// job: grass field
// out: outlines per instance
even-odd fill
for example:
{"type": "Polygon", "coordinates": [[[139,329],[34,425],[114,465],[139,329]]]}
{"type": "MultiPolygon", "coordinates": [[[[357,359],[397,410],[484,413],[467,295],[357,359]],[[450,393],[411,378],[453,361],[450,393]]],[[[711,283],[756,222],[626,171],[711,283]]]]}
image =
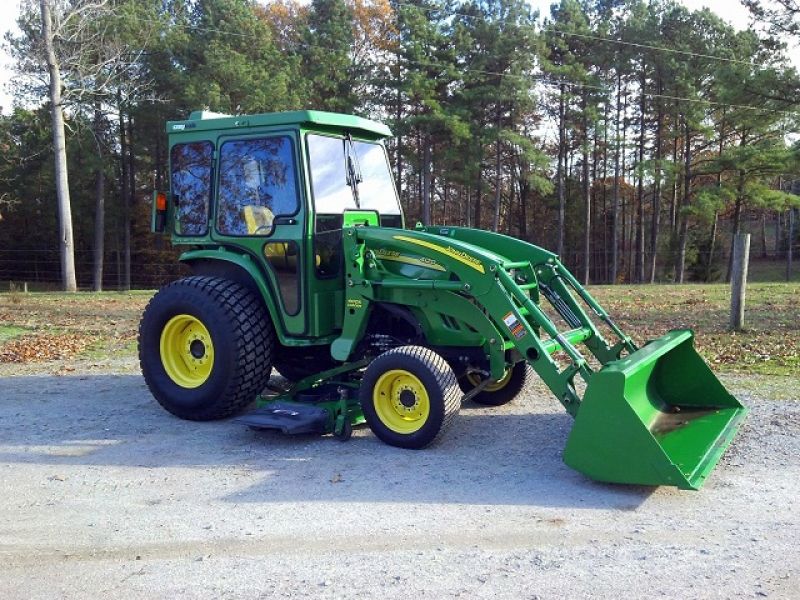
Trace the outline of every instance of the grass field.
{"type": "MultiPolygon", "coordinates": [[[[735,333],[727,331],[729,303],[729,286],[721,284],[699,285],[595,286],[589,289],[624,329],[640,342],[657,337],[673,328],[693,328],[697,335],[697,347],[716,371],[740,373],[800,376],[800,283],[752,283],[747,288],[746,331],[735,333]]],[[[68,371],[99,363],[111,368],[116,364],[135,368],[137,322],[153,291],[66,294],[58,293],[1,293],[0,299],[0,374],[10,374],[25,364],[25,373],[40,366],[51,372],[54,367],[68,371]]]]}

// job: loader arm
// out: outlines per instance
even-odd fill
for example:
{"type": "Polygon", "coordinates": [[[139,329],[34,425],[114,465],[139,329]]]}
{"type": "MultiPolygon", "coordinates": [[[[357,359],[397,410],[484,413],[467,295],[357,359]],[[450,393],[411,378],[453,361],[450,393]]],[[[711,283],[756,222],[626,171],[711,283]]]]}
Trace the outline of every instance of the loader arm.
{"type": "MultiPolygon", "coordinates": [[[[354,227],[345,229],[344,242],[346,301],[342,335],[332,344],[334,358],[347,361],[363,335],[372,306],[377,302],[412,306],[434,323],[437,316],[447,315],[480,336],[493,381],[501,379],[510,360],[526,360],[576,421],[564,451],[566,464],[600,481],[654,485],[674,485],[686,489],[699,489],[734,436],[747,411],[722,385],[694,349],[692,331],[674,331],[639,348],[553,254],[526,242],[490,232],[454,227],[420,227],[413,231],[375,227],[354,227]],[[566,325],[560,329],[540,304],[543,297],[566,325]],[[606,340],[589,314],[606,325],[616,340],[606,340]],[[597,359],[600,368],[593,368],[579,348],[581,344],[597,359]],[[570,360],[563,369],[552,357],[562,350],[570,360]],[[587,384],[581,395],[574,382],[577,375],[587,384]]],[[[459,345],[458,327],[454,328],[450,345],[459,345]]],[[[436,331],[425,331],[427,336],[445,337],[436,331]]]]}
{"type": "MultiPolygon", "coordinates": [[[[569,290],[574,285],[583,290],[553,254],[526,242],[484,231],[456,228],[434,228],[407,231],[369,227],[347,229],[345,240],[347,295],[343,334],[334,344],[334,358],[345,361],[362,334],[374,302],[387,302],[414,306],[424,311],[448,315],[467,323],[485,336],[484,349],[489,359],[491,378],[500,379],[506,367],[505,352],[512,348],[534,368],[571,415],[575,416],[580,402],[573,380],[577,374],[588,383],[593,371],[576,344],[584,343],[602,364],[618,358],[622,348],[632,353],[636,348],[627,336],[619,332],[620,340],[615,346],[608,343],[569,290]],[[383,268],[381,256],[420,256],[443,268],[448,278],[412,279],[394,274],[383,268]],[[540,306],[540,295],[545,296],[570,328],[561,332],[540,306]],[[551,356],[560,350],[569,356],[571,364],[562,369],[551,356]]],[[[587,295],[600,312],[599,305],[587,295]]]]}

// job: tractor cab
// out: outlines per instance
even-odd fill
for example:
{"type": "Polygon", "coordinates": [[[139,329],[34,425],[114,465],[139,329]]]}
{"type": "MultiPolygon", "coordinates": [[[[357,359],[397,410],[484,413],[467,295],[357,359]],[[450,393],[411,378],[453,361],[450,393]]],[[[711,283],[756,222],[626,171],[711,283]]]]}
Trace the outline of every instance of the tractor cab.
{"type": "Polygon", "coordinates": [[[173,243],[193,247],[180,257],[197,274],[218,275],[223,264],[228,275],[232,266],[239,274],[240,283],[252,284],[251,269],[257,270],[269,288],[270,311],[287,335],[318,338],[333,334],[342,324],[330,307],[343,302],[342,233],[346,215],[358,215],[363,224],[402,228],[404,220],[383,140],[392,133],[385,125],[354,116],[314,111],[263,114],[238,117],[197,110],[187,120],[167,122],[169,145],[169,191],[157,194],[153,203],[152,230],[170,235],[173,243]]]}

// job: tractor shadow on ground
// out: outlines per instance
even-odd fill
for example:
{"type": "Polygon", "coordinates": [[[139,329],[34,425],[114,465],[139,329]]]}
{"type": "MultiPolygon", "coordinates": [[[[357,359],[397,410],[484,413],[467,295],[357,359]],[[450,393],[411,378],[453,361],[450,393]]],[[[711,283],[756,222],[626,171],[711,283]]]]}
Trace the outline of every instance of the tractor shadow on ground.
{"type": "Polygon", "coordinates": [[[608,485],[594,482],[564,466],[560,456],[573,420],[552,399],[528,396],[501,408],[485,408],[467,404],[439,445],[416,452],[387,446],[375,438],[366,426],[359,427],[350,441],[341,443],[331,436],[285,436],[277,432],[252,430],[232,421],[205,423],[182,421],[163,411],[152,398],[140,376],[19,377],[0,379],[0,463],[49,465],[126,466],[153,469],[182,467],[188,469],[246,469],[253,474],[247,485],[235,490],[222,488],[222,499],[233,503],[364,502],[517,505],[552,507],[636,509],[658,488],[608,485]]]}

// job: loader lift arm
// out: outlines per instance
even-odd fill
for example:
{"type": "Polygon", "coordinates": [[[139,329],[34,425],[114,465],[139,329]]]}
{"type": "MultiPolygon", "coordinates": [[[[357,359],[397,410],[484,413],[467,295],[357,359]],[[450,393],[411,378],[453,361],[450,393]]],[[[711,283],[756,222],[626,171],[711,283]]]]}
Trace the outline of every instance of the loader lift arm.
{"type": "MultiPolygon", "coordinates": [[[[594,479],[611,482],[677,486],[686,489],[699,489],[734,436],[747,410],[722,386],[693,347],[692,331],[674,331],[640,349],[553,254],[520,240],[485,231],[453,227],[420,227],[413,231],[373,227],[346,228],[344,239],[346,303],[342,334],[331,347],[334,359],[347,361],[364,333],[371,307],[377,303],[393,303],[413,307],[431,321],[441,314],[468,325],[469,330],[480,334],[492,381],[501,379],[510,361],[524,360],[536,371],[576,422],[565,449],[564,462],[594,479]],[[434,265],[437,276],[408,278],[386,268],[382,256],[400,257],[434,265]],[[560,330],[540,304],[542,295],[570,329],[560,330]],[[583,305],[617,337],[613,343],[605,339],[583,305]],[[566,354],[570,363],[562,369],[552,357],[559,350],[566,354]],[[601,366],[593,368],[577,345],[583,344],[601,366]],[[581,396],[574,382],[577,375],[587,384],[581,396]]],[[[448,343],[447,337],[430,330],[431,343],[448,343]]],[[[458,344],[458,334],[449,343],[458,344]]]]}
{"type": "Polygon", "coordinates": [[[347,229],[345,240],[347,295],[343,335],[334,344],[334,356],[339,360],[347,360],[356,340],[360,339],[372,305],[377,302],[393,302],[422,309],[435,307],[435,311],[468,323],[483,334],[492,378],[500,380],[506,367],[505,352],[512,348],[532,366],[570,413],[575,417],[580,401],[573,382],[577,374],[588,383],[593,371],[576,345],[584,343],[601,364],[618,359],[622,351],[634,352],[637,348],[553,254],[527,243],[482,231],[458,228],[430,228],[413,232],[364,227],[347,229]],[[411,279],[387,274],[373,248],[407,251],[410,245],[416,253],[427,253],[455,276],[453,280],[411,279]],[[620,339],[613,345],[608,343],[570,291],[576,291],[620,339]],[[538,300],[541,292],[571,329],[561,332],[542,309],[538,300]],[[562,370],[551,356],[560,350],[566,353],[572,363],[562,370]],[[488,251],[492,239],[505,245],[505,256],[488,251]],[[459,235],[475,238],[476,245],[459,239],[459,235]],[[439,240],[446,235],[446,246],[439,240]],[[541,329],[548,337],[540,336],[541,329]]]}

